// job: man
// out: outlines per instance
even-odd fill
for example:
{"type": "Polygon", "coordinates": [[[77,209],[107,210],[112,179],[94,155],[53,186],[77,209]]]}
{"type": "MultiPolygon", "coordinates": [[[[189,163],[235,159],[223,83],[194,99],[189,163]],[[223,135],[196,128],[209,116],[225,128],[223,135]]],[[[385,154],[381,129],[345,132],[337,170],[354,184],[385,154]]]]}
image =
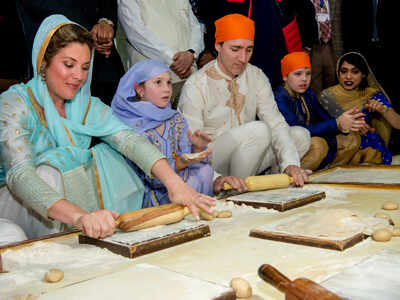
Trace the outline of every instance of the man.
{"type": "Polygon", "coordinates": [[[302,157],[308,150],[310,141],[310,135],[304,128],[288,126],[278,109],[274,99],[273,93],[268,79],[260,69],[248,63],[253,53],[255,28],[253,20],[239,14],[231,14],[216,20],[215,47],[218,53],[217,58],[206,65],[188,79],[183,88],[179,103],[179,108],[186,118],[192,131],[203,129],[213,140],[209,147],[213,150],[211,164],[217,172],[226,175],[245,177],[262,173],[269,168],[274,172],[283,171],[294,178],[295,184],[301,186],[307,178],[306,172],[300,168],[299,153],[302,157]],[[256,122],[256,115],[261,120],[256,122]]]}

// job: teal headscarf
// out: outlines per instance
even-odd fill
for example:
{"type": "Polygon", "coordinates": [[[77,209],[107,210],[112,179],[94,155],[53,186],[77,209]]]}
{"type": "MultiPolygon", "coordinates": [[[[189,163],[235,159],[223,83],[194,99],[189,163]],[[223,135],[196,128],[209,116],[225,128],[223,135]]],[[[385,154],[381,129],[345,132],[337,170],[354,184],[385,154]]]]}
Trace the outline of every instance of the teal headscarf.
{"type": "Polygon", "coordinates": [[[42,79],[40,73],[40,66],[42,62],[45,51],[51,38],[57,30],[64,25],[69,24],[75,24],[62,15],[53,15],[46,18],[41,24],[35,37],[32,52],[32,61],[34,73],[34,77],[25,85],[18,85],[11,87],[9,91],[17,92],[25,101],[29,101],[28,87],[30,88],[39,104],[43,107],[46,121],[50,131],[55,139],[58,146],[71,146],[71,138],[75,147],[87,149],[90,145],[92,135],[97,137],[109,135],[118,131],[129,128],[112,115],[111,110],[105,110],[104,105],[99,99],[92,97],[91,100],[90,88],[93,63],[93,52],[92,55],[87,80],[73,98],[65,101],[66,118],[61,117],[57,111],[49,94],[46,84],[42,79]],[[70,136],[68,134],[64,127],[68,129],[70,136]],[[87,110],[90,103],[90,108],[88,114],[87,110]]]}

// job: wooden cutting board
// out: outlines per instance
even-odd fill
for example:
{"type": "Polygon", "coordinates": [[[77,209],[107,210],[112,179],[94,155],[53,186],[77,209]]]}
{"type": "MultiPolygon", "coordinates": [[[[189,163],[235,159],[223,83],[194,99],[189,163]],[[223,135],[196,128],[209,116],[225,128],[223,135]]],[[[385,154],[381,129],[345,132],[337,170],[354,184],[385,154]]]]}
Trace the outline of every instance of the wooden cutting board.
{"type": "Polygon", "coordinates": [[[173,224],[158,226],[146,229],[130,232],[116,232],[111,236],[104,239],[98,239],[89,237],[83,234],[79,235],[79,244],[91,244],[99,247],[106,248],[115,253],[130,258],[135,258],[150,253],[171,247],[200,238],[210,236],[210,227],[201,222],[183,220],[173,224]]]}

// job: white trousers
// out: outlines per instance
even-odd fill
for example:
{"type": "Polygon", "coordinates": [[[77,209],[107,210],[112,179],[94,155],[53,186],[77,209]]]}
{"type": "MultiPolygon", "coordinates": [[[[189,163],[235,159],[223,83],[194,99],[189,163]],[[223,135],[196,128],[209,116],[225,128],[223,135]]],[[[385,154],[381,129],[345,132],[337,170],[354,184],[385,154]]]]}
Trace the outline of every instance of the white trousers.
{"type": "MultiPolygon", "coordinates": [[[[59,232],[59,229],[55,227],[53,223],[47,220],[28,207],[25,206],[22,201],[11,194],[7,186],[3,186],[0,190],[0,243],[6,244],[23,240],[27,238],[30,239],[53,233],[59,232]],[[4,232],[9,232],[10,234],[4,235],[4,232]],[[22,229],[24,233],[26,234],[21,234],[22,229]]],[[[36,168],[36,172],[43,180],[63,197],[64,195],[64,190],[62,176],[58,170],[48,165],[42,165],[36,168]]]]}
{"type": "MultiPolygon", "coordinates": [[[[208,147],[213,150],[212,154],[211,163],[212,167],[220,174],[226,176],[239,176],[243,178],[258,174],[271,167],[271,173],[280,173],[279,166],[271,145],[272,141],[271,130],[268,125],[261,121],[253,121],[232,129],[217,137],[208,147]]],[[[300,158],[308,151],[310,140],[310,136],[307,130],[301,127],[294,126],[289,128],[289,132],[293,140],[300,158]]]]}

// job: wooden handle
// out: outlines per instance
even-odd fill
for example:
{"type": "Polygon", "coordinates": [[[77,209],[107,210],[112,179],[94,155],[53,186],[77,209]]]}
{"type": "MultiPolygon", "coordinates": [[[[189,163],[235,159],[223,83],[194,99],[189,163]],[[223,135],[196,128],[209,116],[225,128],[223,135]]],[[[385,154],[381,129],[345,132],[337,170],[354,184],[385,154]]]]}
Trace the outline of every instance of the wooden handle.
{"type": "Polygon", "coordinates": [[[311,300],[344,300],[344,299],[331,292],[318,284],[308,279],[304,278],[299,278],[293,281],[292,281],[272,266],[267,264],[263,264],[258,271],[258,275],[264,280],[275,287],[282,292],[286,294],[286,299],[311,300]]]}
{"type": "Polygon", "coordinates": [[[159,225],[163,225],[172,223],[177,222],[183,219],[186,215],[190,213],[188,207],[176,204],[167,204],[154,207],[142,209],[134,211],[126,212],[122,214],[117,218],[116,222],[116,226],[120,229],[126,231],[130,231],[142,229],[151,227],[159,225]]]}
{"type": "MultiPolygon", "coordinates": [[[[252,176],[245,178],[245,182],[249,191],[256,191],[273,189],[280,188],[285,188],[289,186],[293,183],[293,178],[285,174],[275,174],[271,175],[252,176]]],[[[224,182],[224,190],[229,190],[233,187],[228,183],[224,182]]]]}

